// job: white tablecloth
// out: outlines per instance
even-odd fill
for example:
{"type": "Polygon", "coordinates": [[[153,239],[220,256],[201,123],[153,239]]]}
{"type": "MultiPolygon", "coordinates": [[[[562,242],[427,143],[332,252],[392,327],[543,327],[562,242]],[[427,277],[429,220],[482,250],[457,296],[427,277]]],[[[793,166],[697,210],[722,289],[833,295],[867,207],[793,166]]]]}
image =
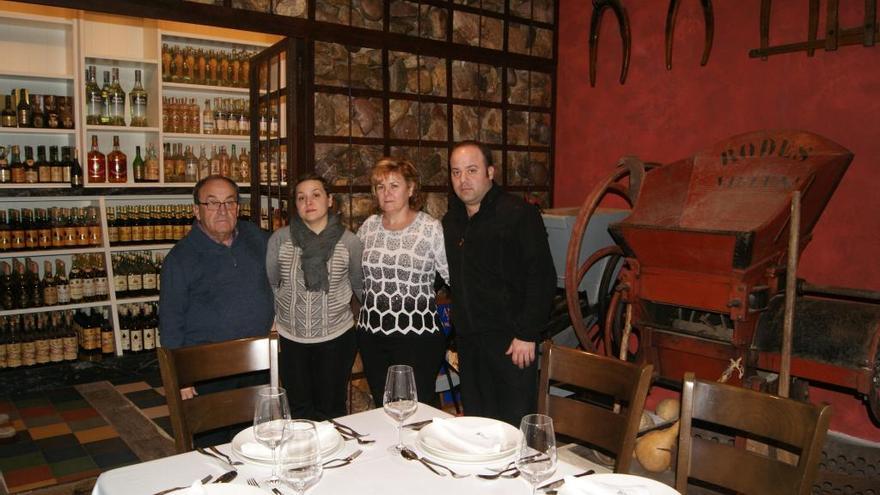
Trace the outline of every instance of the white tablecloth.
{"type": "MultiPolygon", "coordinates": [[[[361,433],[368,433],[377,443],[359,446],[356,441],[348,441],[343,449],[331,457],[343,458],[360,447],[364,452],[351,464],[342,468],[325,470],[320,481],[307,491],[307,495],[336,495],[352,493],[359,495],[449,495],[488,494],[511,495],[531,493],[528,483],[520,478],[512,479],[484,480],[473,476],[461,479],[436,476],[417,461],[409,461],[388,452],[388,447],[396,443],[396,424],[380,408],[340,418],[339,421],[361,433]]],[[[101,474],[93,490],[92,495],[149,495],[168,487],[188,485],[208,474],[218,475],[228,470],[228,465],[193,451],[188,453],[115,469],[101,474]]],[[[248,478],[265,479],[270,473],[270,467],[247,464],[237,467],[239,474],[233,483],[244,484],[248,478]]],[[[417,413],[406,422],[412,422],[439,417],[449,417],[448,413],[420,403],[417,413]]],[[[583,467],[576,467],[561,460],[556,472],[548,481],[583,471],[583,467]]],[[[446,463],[455,470],[467,473],[489,472],[477,466],[446,463]]],[[[415,445],[417,433],[404,428],[404,443],[410,446],[415,445]]],[[[230,444],[218,447],[222,452],[232,455],[230,444]]],[[[605,467],[595,466],[596,472],[609,472],[605,467]]],[[[286,494],[292,492],[281,487],[286,494]]]]}

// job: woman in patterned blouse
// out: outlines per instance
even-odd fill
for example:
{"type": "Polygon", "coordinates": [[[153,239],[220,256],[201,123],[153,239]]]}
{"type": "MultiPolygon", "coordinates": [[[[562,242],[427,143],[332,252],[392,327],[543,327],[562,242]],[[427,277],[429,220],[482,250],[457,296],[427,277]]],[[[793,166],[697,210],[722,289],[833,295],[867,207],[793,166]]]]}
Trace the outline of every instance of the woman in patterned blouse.
{"type": "Polygon", "coordinates": [[[363,244],[364,302],[358,318],[358,343],[363,361],[365,374],[376,406],[381,408],[387,367],[393,364],[405,364],[413,367],[419,401],[435,405],[439,403],[435,388],[436,377],[445,353],[446,344],[436,309],[434,283],[438,272],[448,284],[449,277],[442,226],[438,220],[421,211],[422,204],[418,174],[412,163],[403,159],[383,158],[374,167],[371,174],[371,185],[380,213],[370,216],[359,229],[358,236],[363,244]]]}

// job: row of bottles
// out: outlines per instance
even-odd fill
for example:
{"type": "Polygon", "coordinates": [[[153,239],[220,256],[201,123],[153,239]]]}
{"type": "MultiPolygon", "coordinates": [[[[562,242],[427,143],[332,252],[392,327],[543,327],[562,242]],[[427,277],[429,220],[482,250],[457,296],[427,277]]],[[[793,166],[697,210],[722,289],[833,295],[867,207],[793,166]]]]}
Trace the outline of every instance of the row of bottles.
{"type": "Polygon", "coordinates": [[[115,354],[115,341],[112,324],[109,319],[109,307],[94,307],[75,311],[73,319],[73,327],[78,337],[79,352],[78,359],[92,361],[100,360],[105,356],[111,356],[115,354]]]}
{"type": "Polygon", "coordinates": [[[252,53],[242,50],[208,50],[186,46],[170,45],[165,42],[162,46],[162,81],[169,82],[232,87],[248,87],[248,75],[252,53]]]}
{"type": "Polygon", "coordinates": [[[158,295],[160,290],[160,278],[161,268],[164,256],[160,253],[154,253],[150,251],[143,251],[139,252],[113,253],[112,258],[114,281],[114,289],[117,299],[158,295]]]}
{"type": "Polygon", "coordinates": [[[47,146],[42,145],[36,146],[36,157],[32,146],[23,146],[25,156],[22,160],[21,151],[22,147],[18,145],[12,145],[6,146],[0,145],[0,184],[61,184],[82,187],[83,172],[76,153],[76,148],[66,146],[60,147],[61,153],[59,160],[59,146],[49,146],[47,155],[47,146]]]}
{"type": "MultiPolygon", "coordinates": [[[[204,107],[200,108],[195,98],[187,98],[165,97],[163,101],[162,126],[164,132],[215,135],[249,135],[250,127],[248,99],[236,98],[214,98],[213,109],[210,99],[206,99],[204,107]]],[[[277,129],[277,114],[265,118],[274,120],[277,129]]]]}
{"type": "Polygon", "coordinates": [[[128,205],[107,208],[107,218],[108,238],[111,246],[162,243],[174,242],[181,239],[188,233],[192,226],[192,207],[188,205],[128,205]]]}
{"type": "Polygon", "coordinates": [[[181,143],[165,143],[165,149],[163,160],[165,182],[195,182],[211,175],[220,175],[227,177],[236,182],[250,182],[250,157],[245,147],[237,154],[236,145],[232,145],[230,154],[224,145],[219,146],[219,151],[217,145],[212,145],[211,155],[207,156],[205,145],[201,145],[199,155],[196,156],[192,147],[181,143]]]}
{"type": "Polygon", "coordinates": [[[260,182],[264,184],[270,183],[275,184],[287,182],[287,153],[278,147],[273,146],[271,151],[265,146],[261,146],[261,149],[258,162],[258,169],[260,182]]]}
{"type": "MultiPolygon", "coordinates": [[[[120,149],[119,136],[113,136],[113,148],[111,152],[105,155],[100,151],[98,141],[98,136],[93,135],[91,139],[91,149],[87,155],[86,170],[88,178],[90,184],[110,182],[111,183],[126,183],[128,180],[128,174],[127,155],[120,149]]],[[[137,158],[143,166],[143,159],[140,158],[139,147],[137,149],[137,158]]]]}
{"type": "Polygon", "coordinates": [[[109,285],[103,257],[97,254],[80,254],[73,257],[70,273],[66,273],[65,262],[59,259],[55,260],[55,272],[53,276],[53,265],[51,260],[43,260],[43,279],[40,278],[38,263],[29,257],[23,262],[13,258],[11,264],[5,260],[0,263],[0,310],[10,310],[108,300],[109,294],[109,285]]]}
{"type": "Polygon", "coordinates": [[[103,240],[101,226],[98,217],[98,206],[63,208],[58,207],[29,209],[16,209],[0,210],[0,252],[22,251],[29,250],[103,246],[103,240]]]}
{"type": "Polygon", "coordinates": [[[5,104],[0,115],[0,126],[5,127],[36,128],[65,129],[72,129],[76,126],[73,116],[73,97],[58,95],[44,95],[32,94],[26,89],[21,89],[12,89],[11,94],[5,97],[5,104]]]}
{"type": "MultiPolygon", "coordinates": [[[[126,122],[125,114],[126,94],[119,81],[119,68],[112,68],[112,81],[111,77],[111,71],[104,71],[103,87],[98,86],[95,66],[91,65],[86,70],[86,84],[85,88],[86,98],[86,124],[91,125],[102,125],[125,126],[126,122]]],[[[131,91],[129,104],[130,116],[129,125],[133,127],[145,127],[149,125],[147,113],[148,95],[142,84],[141,70],[136,69],[134,86],[131,91]]]]}
{"type": "Polygon", "coordinates": [[[120,348],[124,354],[141,352],[153,350],[161,345],[160,338],[158,314],[158,305],[154,303],[143,303],[141,304],[124,304],[119,306],[120,344],[120,348]]]}
{"type": "Polygon", "coordinates": [[[79,337],[75,326],[73,310],[51,312],[0,317],[0,369],[28,366],[78,360],[79,337]]]}

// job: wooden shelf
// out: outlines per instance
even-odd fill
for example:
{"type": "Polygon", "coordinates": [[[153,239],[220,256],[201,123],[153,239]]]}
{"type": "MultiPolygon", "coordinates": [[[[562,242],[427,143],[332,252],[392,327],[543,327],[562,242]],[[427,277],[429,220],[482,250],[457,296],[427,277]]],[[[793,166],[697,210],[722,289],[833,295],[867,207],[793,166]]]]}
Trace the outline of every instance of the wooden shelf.
{"type": "Polygon", "coordinates": [[[127,57],[115,57],[100,55],[85,55],[84,58],[88,65],[121,65],[125,67],[156,66],[160,65],[158,59],[147,59],[127,57]]]}
{"type": "Polygon", "coordinates": [[[150,302],[159,302],[159,295],[153,295],[151,296],[143,296],[128,298],[124,297],[115,299],[117,304],[136,304],[150,302]]]}
{"type": "Polygon", "coordinates": [[[7,310],[0,311],[0,316],[6,316],[24,314],[28,314],[45,312],[69,310],[73,310],[85,308],[111,306],[111,302],[108,298],[107,300],[82,303],[49,306],[45,306],[30,308],[7,310]]]}
{"type": "Polygon", "coordinates": [[[224,86],[202,85],[186,83],[162,82],[163,90],[168,91],[181,92],[204,93],[226,93],[244,95],[248,95],[250,91],[250,88],[228,87],[224,86]]]}
{"type": "Polygon", "coordinates": [[[163,140],[172,139],[194,141],[223,141],[246,142],[250,142],[250,136],[246,135],[205,134],[178,133],[163,133],[163,140]]]}
{"type": "Polygon", "coordinates": [[[158,243],[156,244],[133,244],[112,246],[108,249],[112,252],[145,251],[171,249],[174,245],[174,243],[158,243]]]}
{"type": "Polygon", "coordinates": [[[50,80],[73,81],[75,77],[73,74],[63,74],[39,72],[3,70],[0,74],[0,79],[11,79],[26,80],[41,79],[50,80]]]}
{"type": "Polygon", "coordinates": [[[86,131],[90,132],[137,133],[145,134],[152,133],[157,133],[160,131],[158,127],[143,127],[121,126],[99,125],[86,125],[86,131]]]}
{"type": "Polygon", "coordinates": [[[70,248],[65,248],[41,250],[11,251],[0,252],[0,258],[34,257],[62,256],[82,254],[101,253],[104,251],[104,247],[94,247],[70,248]]]}
{"type": "Polygon", "coordinates": [[[21,135],[23,134],[46,135],[76,135],[76,129],[63,129],[41,128],[4,127],[0,127],[0,134],[17,134],[21,135]]]}
{"type": "Polygon", "coordinates": [[[34,184],[22,183],[11,183],[9,184],[0,184],[0,189],[4,190],[11,189],[24,189],[28,190],[33,189],[71,189],[71,186],[69,184],[47,183],[38,183],[34,184]]]}

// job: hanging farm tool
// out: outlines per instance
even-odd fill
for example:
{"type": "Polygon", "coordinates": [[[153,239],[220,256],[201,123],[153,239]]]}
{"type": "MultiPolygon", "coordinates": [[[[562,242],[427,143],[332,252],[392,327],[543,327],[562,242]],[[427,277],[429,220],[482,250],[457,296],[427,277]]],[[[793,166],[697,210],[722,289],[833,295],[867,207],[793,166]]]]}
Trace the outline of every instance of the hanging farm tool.
{"type": "MultiPolygon", "coordinates": [[[[672,55],[674,34],[677,15],[681,0],[670,0],[666,21],[665,34],[665,59],[667,71],[672,69],[672,55]]],[[[700,65],[705,66],[708,61],[712,46],[714,37],[714,16],[712,2],[711,0],[700,0],[703,13],[705,27],[704,46],[700,65]]]]}
{"type": "Polygon", "coordinates": [[[590,25],[589,46],[589,58],[590,64],[589,73],[591,86],[595,88],[596,80],[596,69],[599,38],[602,18],[606,10],[611,9],[617,19],[622,43],[622,62],[619,80],[620,84],[624,84],[626,79],[629,65],[631,49],[631,35],[629,19],[625,8],[620,0],[592,0],[593,8],[590,25]]]}

